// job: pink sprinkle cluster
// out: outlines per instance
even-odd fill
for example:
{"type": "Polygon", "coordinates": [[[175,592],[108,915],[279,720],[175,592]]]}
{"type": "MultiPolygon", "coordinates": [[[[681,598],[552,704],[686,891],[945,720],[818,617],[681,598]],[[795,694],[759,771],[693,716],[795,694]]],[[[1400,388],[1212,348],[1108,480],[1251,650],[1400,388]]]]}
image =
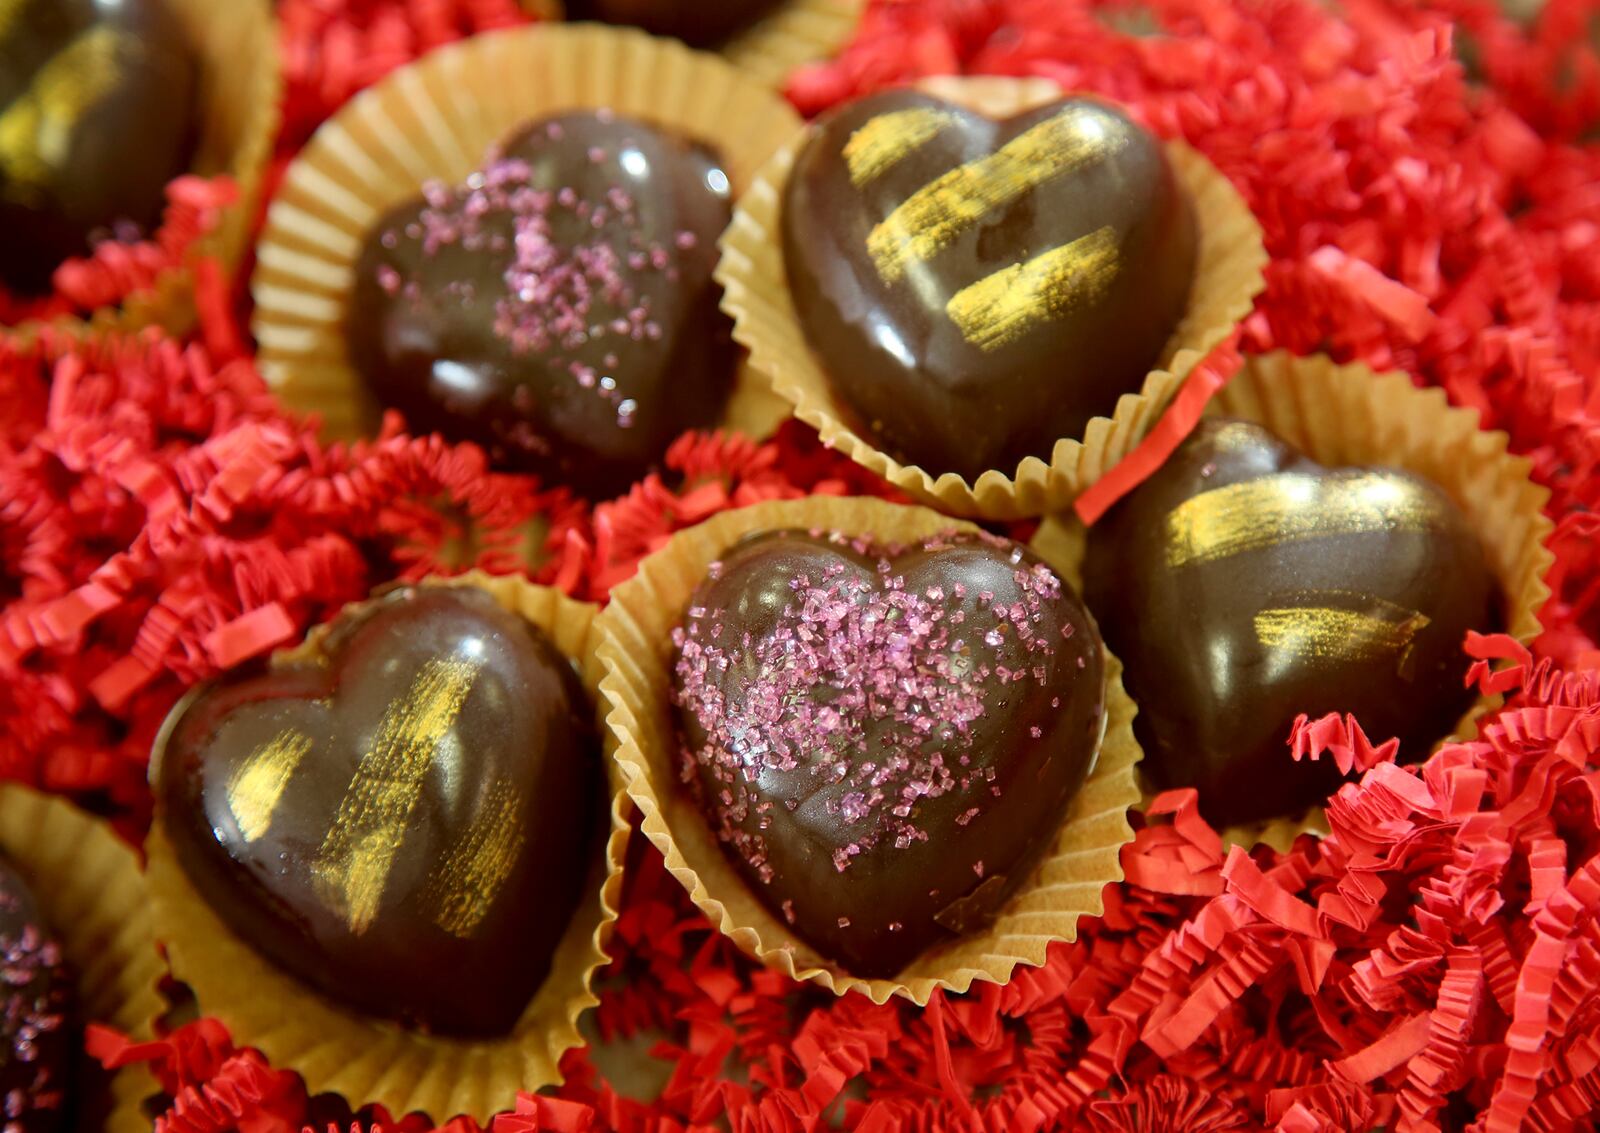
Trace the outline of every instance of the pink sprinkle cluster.
{"type": "MultiPolygon", "coordinates": [[[[829,540],[872,564],[854,565],[842,554],[818,575],[800,573],[787,581],[793,597],[767,632],[731,640],[723,609],[702,604],[716,589],[702,586],[675,635],[676,705],[693,715],[706,739],[697,748],[680,751],[681,773],[688,783],[706,771],[720,787],[710,802],[720,838],[740,852],[764,880],[772,880],[764,838],[744,828],[752,813],[762,817],[775,805],[761,790],[766,774],[805,771],[819,789],[844,784],[824,805],[859,835],[834,853],[834,866],[842,873],[859,854],[887,840],[900,850],[929,837],[914,821],[917,800],[987,787],[997,797],[994,768],[973,765],[973,727],[996,692],[1017,681],[1044,684],[1055,645],[1036,629],[1045,605],[1061,598],[1062,581],[1043,563],[1024,564],[1021,549],[1010,546],[1016,599],[1007,604],[987,589],[973,594],[961,582],[912,589],[892,562],[904,549],[831,534],[829,540]]],[[[975,540],[941,535],[916,549],[936,552],[975,540]]],[[[726,568],[712,564],[713,584],[726,568]]]]}
{"type": "MultiPolygon", "coordinates": [[[[39,1039],[67,1027],[68,986],[59,945],[33,924],[24,924],[18,933],[0,933],[0,985],[5,989],[0,1005],[0,1032],[9,1037],[9,1052],[0,1053],[0,1076],[11,1085],[3,1097],[3,1122],[0,1133],[21,1133],[26,1128],[55,1123],[67,1103],[61,1066],[40,1063],[39,1039]]],[[[13,906],[16,899],[7,893],[6,902],[13,906]]]]}
{"type": "MultiPolygon", "coordinates": [[[[620,392],[615,377],[572,355],[608,337],[619,345],[659,341],[664,333],[639,282],[652,274],[674,284],[680,277],[680,254],[694,249],[699,241],[695,233],[681,230],[664,243],[646,238],[633,194],[615,185],[593,200],[573,187],[536,188],[532,167],[523,159],[496,156],[456,188],[435,181],[424,186],[425,209],[403,229],[404,238],[419,242],[429,259],[449,246],[510,259],[502,275],[504,291],[495,301],[494,331],[517,353],[547,355],[558,370],[564,367],[581,388],[593,392],[614,407],[619,428],[632,427],[638,406],[620,392]],[[575,219],[584,238],[573,239],[566,218],[575,219]]],[[[390,295],[403,293],[415,303],[423,299],[420,279],[404,279],[391,267],[378,281],[390,295]]],[[[473,285],[463,279],[445,287],[466,302],[474,300],[473,285]]],[[[587,161],[600,166],[613,157],[604,147],[590,147],[587,161]]],[[[402,233],[390,229],[381,239],[386,247],[397,247],[402,233]]],[[[553,142],[563,136],[560,123],[548,123],[544,132],[553,142]]],[[[606,371],[620,364],[615,350],[600,359],[606,371]]]]}

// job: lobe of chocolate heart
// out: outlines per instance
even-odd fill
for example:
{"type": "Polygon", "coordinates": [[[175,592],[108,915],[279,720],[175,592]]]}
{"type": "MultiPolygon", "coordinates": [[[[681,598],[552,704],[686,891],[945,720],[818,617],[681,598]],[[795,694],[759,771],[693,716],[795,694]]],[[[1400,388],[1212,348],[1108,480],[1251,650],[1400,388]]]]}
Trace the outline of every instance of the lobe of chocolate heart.
{"type": "Polygon", "coordinates": [[[1323,468],[1253,423],[1218,419],[1204,421],[1167,464],[1091,530],[1085,565],[1085,595],[1115,653],[1125,662],[1127,688],[1140,707],[1134,726],[1146,754],[1144,768],[1163,787],[1198,786],[1202,813],[1219,826],[1296,813],[1324,801],[1341,780],[1331,760],[1294,763],[1286,744],[1295,715],[1352,712],[1375,742],[1397,735],[1404,755],[1419,759],[1455,724],[1474,698],[1462,685],[1468,661],[1461,648],[1467,630],[1491,631],[1497,623],[1498,594],[1478,540],[1458,508],[1439,489],[1410,473],[1380,468],[1323,468]]]}
{"type": "Polygon", "coordinates": [[[377,399],[403,412],[414,426],[481,443],[500,466],[534,471],[598,497],[617,494],[646,472],[683,430],[714,423],[731,387],[735,357],[729,324],[718,308],[721,293],[712,279],[717,240],[729,221],[729,183],[714,154],[639,123],[599,111],[561,115],[527,127],[462,187],[429,186],[422,198],[394,209],[369,233],[357,265],[347,333],[352,360],[377,399]]]}
{"type": "Polygon", "coordinates": [[[755,537],[732,549],[695,593],[676,639],[675,693],[683,744],[683,771],[730,859],[759,898],[801,937],[860,977],[892,977],[927,947],[978,927],[994,915],[1053,840],[1067,805],[1096,757],[1104,725],[1103,655],[1099,634],[1080,602],[1046,565],[1020,547],[990,537],[936,539],[906,550],[786,530],[755,537]]]}
{"type": "Polygon", "coordinates": [[[567,5],[567,18],[573,20],[594,20],[614,24],[635,25],[655,35],[675,37],[696,48],[714,48],[777,6],[780,0],[718,0],[714,2],[686,3],[681,0],[575,0],[567,5]]]}
{"type": "Polygon", "coordinates": [[[899,460],[973,479],[989,468],[1009,473],[1027,455],[1048,459],[1056,440],[1081,436],[1091,417],[1111,413],[1119,396],[1139,389],[1184,313],[1197,259],[1194,215],[1156,140],[1122,114],[1096,102],[1068,99],[999,123],[923,94],[896,90],[848,105],[824,121],[798,159],[785,191],[783,228],[788,279],[801,322],[840,402],[875,441],[899,460]]]}
{"type": "Polygon", "coordinates": [[[201,895],[239,936],[300,980],[357,1009],[443,1034],[494,1034],[509,1030],[544,977],[589,875],[600,775],[591,710],[570,664],[540,631],[475,590],[432,589],[399,591],[366,616],[340,626],[328,643],[330,663],[298,665],[221,683],[191,702],[172,726],[155,772],[161,818],[183,868],[201,895]]]}
{"type": "Polygon", "coordinates": [[[159,221],[167,182],[184,171],[193,145],[193,99],[198,67],[182,27],[163,0],[127,0],[111,5],[88,0],[12,0],[0,25],[0,233],[0,278],[12,289],[29,292],[49,290],[52,271],[66,258],[88,252],[91,233],[129,222],[149,229],[159,221]]]}

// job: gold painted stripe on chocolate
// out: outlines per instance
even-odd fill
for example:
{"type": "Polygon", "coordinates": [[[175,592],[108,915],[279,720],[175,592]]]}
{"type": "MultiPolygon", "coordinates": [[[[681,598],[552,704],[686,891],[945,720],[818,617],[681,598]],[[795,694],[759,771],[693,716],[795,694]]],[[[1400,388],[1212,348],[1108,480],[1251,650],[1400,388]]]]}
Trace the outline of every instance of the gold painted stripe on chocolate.
{"type": "Polygon", "coordinates": [[[428,660],[404,696],[390,706],[376,729],[370,750],[363,756],[321,846],[313,869],[321,896],[345,917],[351,932],[359,936],[371,926],[411,814],[418,800],[434,753],[451,728],[473,686],[479,663],[460,659],[428,660]]]}
{"type": "Polygon", "coordinates": [[[245,842],[253,842],[267,833],[282,795],[304,756],[311,750],[312,739],[295,729],[289,728],[250,753],[229,778],[226,789],[226,799],[245,842]]]}
{"type": "Polygon", "coordinates": [[[432,921],[445,931],[462,939],[470,936],[487,915],[504,882],[514,868],[526,837],[520,814],[524,801],[514,782],[500,777],[489,788],[475,826],[453,846],[431,875],[427,887],[432,921]]]}
{"type": "Polygon", "coordinates": [[[1099,161],[1121,149],[1126,139],[1106,135],[1098,116],[1081,107],[1071,107],[1022,133],[993,154],[965,164],[940,176],[908,198],[870,232],[866,245],[883,280],[891,284],[901,279],[912,261],[927,261],[956,240],[962,232],[992,211],[1009,203],[1036,187],[1099,161]]]}
{"type": "Polygon", "coordinates": [[[74,136],[73,129],[86,109],[105,95],[117,81],[119,55],[129,37],[114,27],[103,24],[86,31],[50,60],[35,74],[28,88],[0,114],[0,169],[13,184],[39,186],[48,182],[53,170],[65,163],[74,136]]]}
{"type": "Polygon", "coordinates": [[[969,343],[983,351],[994,351],[1015,341],[1041,325],[1083,304],[1098,300],[1119,271],[1119,247],[1114,230],[1108,225],[1024,263],[1007,267],[964,289],[950,299],[945,310],[969,343]]]}
{"type": "Polygon", "coordinates": [[[1224,486],[1185,500],[1167,516],[1167,563],[1173,567],[1206,562],[1290,542],[1364,532],[1429,530],[1443,522],[1436,507],[1412,485],[1382,470],[1349,470],[1318,478],[1291,471],[1224,486]]]}
{"type": "Polygon", "coordinates": [[[1383,616],[1331,606],[1307,606],[1264,609],[1254,616],[1254,627],[1257,639],[1263,646],[1286,650],[1302,657],[1343,661],[1369,660],[1385,656],[1401,656],[1409,649],[1416,634],[1430,622],[1425,615],[1379,601],[1375,607],[1383,616]]]}
{"type": "Polygon", "coordinates": [[[875,180],[957,120],[956,116],[948,111],[929,107],[917,107],[893,112],[875,117],[853,132],[842,151],[852,184],[859,188],[875,180]]]}

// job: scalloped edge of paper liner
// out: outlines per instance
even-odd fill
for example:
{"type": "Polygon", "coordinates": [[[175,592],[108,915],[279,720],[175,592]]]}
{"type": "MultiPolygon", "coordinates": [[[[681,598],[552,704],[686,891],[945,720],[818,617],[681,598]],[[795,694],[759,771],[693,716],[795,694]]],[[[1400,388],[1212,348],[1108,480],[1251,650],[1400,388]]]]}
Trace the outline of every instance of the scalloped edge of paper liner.
{"type": "MultiPolygon", "coordinates": [[[[1265,284],[1266,253],[1261,229],[1241,195],[1208,160],[1182,142],[1164,142],[1172,167],[1195,206],[1200,232],[1200,249],[1189,309],[1167,345],[1163,367],[1149,372],[1140,391],[1121,396],[1111,416],[1091,419],[1082,438],[1057,440],[1049,462],[1029,456],[1010,474],[987,470],[973,484],[952,472],[935,477],[920,467],[901,464],[844,423],[820,362],[810,350],[788,286],[782,240],[782,189],[809,134],[801,133],[779,149],[740,200],[721,245],[723,253],[715,275],[724,288],[723,309],[735,319],[735,339],[748,349],[752,365],[802,421],[816,428],[823,443],[921,501],[953,515],[1001,520],[1037,516],[1066,505],[1131,450],[1158,418],[1191,370],[1249,314],[1265,284]]],[[[918,89],[994,117],[1006,117],[1063,96],[1065,92],[1048,80],[992,78],[946,78],[920,83],[918,89]]]]}
{"type": "Polygon", "coordinates": [[[803,65],[831,58],[850,41],[866,8],[866,0],[789,0],[782,5],[733,37],[719,49],[719,54],[760,81],[776,89],[782,89],[792,71],[803,65]]]}
{"type": "Polygon", "coordinates": [[[723,854],[698,808],[679,788],[672,768],[673,720],[668,701],[671,629],[681,621],[686,600],[711,563],[746,534],[787,528],[826,529],[902,543],[972,526],[928,510],[867,498],[809,499],[762,504],[723,514],[680,533],[641,563],[637,576],[615,589],[600,622],[602,640],[598,651],[607,671],[599,686],[610,707],[608,719],[626,789],[640,812],[643,832],[664,855],[667,866],[711,923],[747,953],[794,979],[817,983],[840,995],[856,990],[880,1004],[897,995],[924,1006],[936,989],[965,992],[975,980],[1006,984],[1017,967],[1042,965],[1051,942],[1076,940],[1078,918],[1103,913],[1102,889],[1123,879],[1119,851],[1133,836],[1126,812],[1140,801],[1135,772],[1141,753],[1131,730],[1135,707],[1122,690],[1120,661],[1106,652],[1106,726],[1096,763],[1070,806],[1053,846],[989,929],[931,949],[894,979],[864,979],[850,975],[798,940],[751,892],[723,854]]]}
{"type": "MultiPolygon", "coordinates": [[[[594,974],[609,961],[605,950],[619,911],[624,860],[630,828],[627,800],[609,752],[605,754],[611,828],[595,864],[590,891],[555,951],[551,971],[509,1036],[465,1041],[421,1034],[334,1004],[264,958],[223,924],[184,876],[158,818],[146,843],[156,934],[166,948],[173,974],[192,988],[203,1012],[224,1022],[238,1045],[259,1048],[273,1065],[300,1073],[310,1093],[336,1092],[356,1107],[378,1102],[395,1114],[423,1111],[441,1124],[462,1113],[484,1123],[521,1090],[531,1091],[560,1081],[558,1062],[563,1053],[584,1043],[576,1022],[598,999],[591,986],[594,974]]],[[[494,577],[475,572],[457,577],[424,579],[419,586],[476,587],[545,631],[561,653],[578,662],[583,683],[593,699],[601,737],[606,737],[599,686],[597,607],[514,576],[494,577]]],[[[274,655],[275,663],[317,658],[336,618],[313,629],[302,644],[274,655]]],[[[157,754],[184,704],[178,705],[155,743],[157,754]]],[[[371,607],[370,600],[346,606],[341,617],[371,607]]]]}
{"type": "MultiPolygon", "coordinates": [[[[280,400],[295,411],[320,415],[327,438],[354,439],[376,435],[380,412],[347,359],[344,326],[354,268],[367,232],[386,210],[416,195],[430,178],[456,184],[481,165],[486,150],[522,124],[569,109],[608,108],[717,147],[738,194],[777,148],[801,129],[801,120],[786,101],[720,57],[633,30],[592,24],[538,24],[478,36],[438,49],[357,95],[319,129],[289,167],[266,219],[251,283],[259,369],[280,400]]],[[[722,425],[758,435],[779,420],[760,403],[764,385],[742,371],[722,425]]]]}
{"type": "MultiPolygon", "coordinates": [[[[139,1040],[153,1037],[155,1022],[166,1008],[158,987],[167,970],[157,950],[145,879],[135,850],[123,842],[108,825],[65,800],[16,783],[0,784],[0,852],[13,862],[29,884],[51,929],[61,942],[66,961],[75,976],[81,1016],[86,1021],[105,1023],[139,1040]]],[[[130,1066],[110,1076],[111,1108],[104,1125],[108,1133],[148,1133],[149,1122],[141,1110],[144,1099],[159,1090],[155,1079],[143,1066],[130,1066]]]]}
{"type": "MultiPolygon", "coordinates": [[[[1509,453],[1506,433],[1480,429],[1477,410],[1450,406],[1442,388],[1417,388],[1407,374],[1391,371],[1380,373],[1361,363],[1338,364],[1324,355],[1299,357],[1279,351],[1247,357],[1240,372],[1217,394],[1208,413],[1255,420],[1323,466],[1386,465],[1421,475],[1443,489],[1461,508],[1478,534],[1505,599],[1506,632],[1527,645],[1541,632],[1539,613],[1551,594],[1544,579],[1555,557],[1545,544],[1555,527],[1543,511],[1550,492],[1530,479],[1531,461],[1509,453]]],[[[1225,846],[1264,844],[1285,853],[1300,834],[1325,835],[1328,831],[1324,809],[1316,807],[1302,815],[1228,827],[1220,832],[1225,846]]],[[[1087,531],[1071,514],[1047,518],[1034,538],[1035,550],[1051,561],[1074,586],[1079,586],[1087,531]]],[[[1501,706],[1501,696],[1480,696],[1436,747],[1477,737],[1477,719],[1501,706]]]]}
{"type": "Polygon", "coordinates": [[[216,228],[197,239],[182,263],[159,272],[151,287],[133,292],[117,305],[98,308],[88,315],[28,320],[12,326],[0,325],[0,336],[26,349],[48,330],[80,341],[156,326],[174,335],[187,331],[196,322],[193,265],[203,259],[216,258],[228,278],[243,259],[280,120],[283,87],[276,20],[268,0],[170,0],[172,9],[207,48],[197,103],[207,118],[192,172],[202,176],[230,175],[237,184],[240,198],[221,212],[216,228]]]}

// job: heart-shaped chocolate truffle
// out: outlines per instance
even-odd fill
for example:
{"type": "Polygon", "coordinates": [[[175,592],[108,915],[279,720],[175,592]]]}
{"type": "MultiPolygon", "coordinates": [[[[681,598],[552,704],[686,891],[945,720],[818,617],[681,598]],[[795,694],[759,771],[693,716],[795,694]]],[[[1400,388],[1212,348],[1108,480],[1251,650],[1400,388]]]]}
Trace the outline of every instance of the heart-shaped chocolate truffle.
{"type": "Polygon", "coordinates": [[[125,221],[148,228],[159,222],[166,184],[184,171],[194,140],[194,98],[199,69],[183,27],[165,0],[13,0],[0,6],[0,234],[0,276],[8,287],[24,291],[48,290],[52,272],[67,257],[87,253],[91,234],[125,221]]]}
{"type": "Polygon", "coordinates": [[[777,6],[780,0],[718,0],[695,2],[680,0],[570,0],[566,7],[568,20],[595,20],[613,24],[635,25],[655,35],[675,37],[696,48],[714,48],[777,6]]]}
{"type": "Polygon", "coordinates": [[[1048,459],[1056,440],[1081,436],[1090,418],[1111,413],[1120,395],[1138,390],[1184,314],[1196,262],[1197,238],[1194,214],[1156,139],[1114,109],[1081,98],[1058,102],[1000,122],[920,93],[896,90],[851,103],[825,120],[797,159],[784,197],[783,230],[788,281],[805,334],[848,417],[897,460],[973,480],[990,468],[1010,474],[1025,456],[1048,459]]]}
{"type": "Polygon", "coordinates": [[[202,897],[241,938],[304,982],[357,1009],[443,1034],[491,1034],[509,1031],[544,978],[591,872],[601,769],[592,711],[571,664],[538,629],[472,588],[402,589],[337,626],[326,643],[327,662],[289,665],[211,686],[178,711],[154,769],[160,816],[182,867],[202,897]]]}
{"type": "Polygon", "coordinates": [[[1332,761],[1293,762],[1287,745],[1295,716],[1349,711],[1374,739],[1399,737],[1403,753],[1419,759],[1452,727],[1474,699],[1462,682],[1469,661],[1461,649],[1467,630],[1490,631],[1496,626],[1499,594],[1479,541],[1456,505],[1431,483],[1403,471],[1385,468],[1325,468],[1249,421],[1207,419],[1159,470],[1091,530],[1085,564],[1085,596],[1125,668],[1127,689],[1140,707],[1134,726],[1146,754],[1144,769],[1162,787],[1197,786],[1204,816],[1219,826],[1296,813],[1325,800],[1340,780],[1332,761]]]}
{"type": "Polygon", "coordinates": [[[729,857],[763,903],[819,951],[860,977],[892,977],[927,947],[986,924],[1054,840],[1068,803],[1094,762],[1104,729],[1104,662],[1099,634],[1083,606],[1048,566],[1022,548],[989,536],[937,538],[911,548],[881,548],[863,541],[786,531],[755,536],[730,550],[694,594],[676,641],[674,698],[679,708],[683,772],[729,857]]]}
{"type": "Polygon", "coordinates": [[[597,497],[618,493],[651,468],[681,431],[714,423],[731,388],[735,359],[729,324],[718,308],[720,290],[711,278],[719,237],[730,219],[729,180],[714,153],[643,124],[602,111],[569,113],[528,126],[461,187],[429,186],[423,197],[390,211],[370,232],[358,261],[347,330],[351,359],[379,402],[400,409],[414,427],[481,443],[500,466],[534,471],[597,497]]]}

